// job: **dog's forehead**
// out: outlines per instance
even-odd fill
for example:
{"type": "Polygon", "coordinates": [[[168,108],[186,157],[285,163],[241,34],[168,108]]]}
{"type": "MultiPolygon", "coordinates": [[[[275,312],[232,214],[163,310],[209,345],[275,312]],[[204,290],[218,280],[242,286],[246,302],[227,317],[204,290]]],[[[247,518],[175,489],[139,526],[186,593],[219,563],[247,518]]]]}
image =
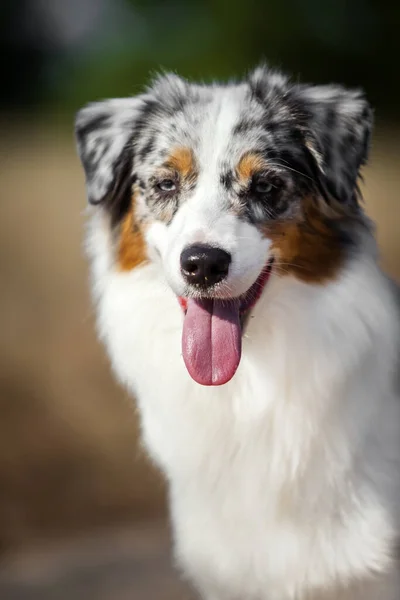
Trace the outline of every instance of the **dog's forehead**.
{"type": "Polygon", "coordinates": [[[175,147],[187,147],[192,150],[200,166],[204,168],[217,164],[224,168],[228,165],[234,166],[244,153],[263,151],[273,139],[269,126],[273,124],[276,132],[278,120],[281,124],[281,130],[287,122],[288,115],[283,102],[270,107],[264,105],[255,98],[248,84],[232,84],[225,86],[189,86],[184,97],[172,107],[161,101],[160,110],[150,117],[148,127],[143,129],[142,137],[138,144],[142,159],[147,159],[153,164],[162,161],[175,147]]]}

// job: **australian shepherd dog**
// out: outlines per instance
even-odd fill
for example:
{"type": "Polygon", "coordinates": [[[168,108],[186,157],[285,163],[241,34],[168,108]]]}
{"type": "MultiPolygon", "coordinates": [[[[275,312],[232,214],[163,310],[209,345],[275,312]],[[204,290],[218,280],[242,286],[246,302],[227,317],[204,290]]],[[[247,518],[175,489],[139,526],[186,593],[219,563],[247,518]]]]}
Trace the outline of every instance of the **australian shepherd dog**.
{"type": "Polygon", "coordinates": [[[398,549],[400,526],[400,456],[399,299],[396,286],[380,270],[372,225],[363,210],[358,184],[360,170],[367,160],[373,113],[362,92],[335,85],[315,86],[292,82],[284,75],[262,65],[241,81],[197,85],[172,74],[161,75],[139,96],[91,103],[77,114],[76,131],[79,153],[85,172],[90,211],[87,240],[99,334],[107,348],[116,375],[138,401],[144,444],[168,481],[174,549],[177,564],[204,600],[400,600],[398,549]]]}

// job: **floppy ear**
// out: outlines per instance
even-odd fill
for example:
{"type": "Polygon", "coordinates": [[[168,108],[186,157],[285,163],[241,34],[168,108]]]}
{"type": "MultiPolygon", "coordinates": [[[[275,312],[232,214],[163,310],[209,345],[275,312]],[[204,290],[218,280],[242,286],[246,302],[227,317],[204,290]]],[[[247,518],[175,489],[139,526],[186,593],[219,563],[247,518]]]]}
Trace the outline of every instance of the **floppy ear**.
{"type": "Polygon", "coordinates": [[[126,200],[127,195],[130,191],[132,183],[132,177],[135,131],[138,127],[141,116],[152,102],[146,94],[135,98],[119,99],[114,99],[90,104],[79,111],[76,118],[75,129],[78,151],[85,173],[88,199],[91,204],[107,203],[114,209],[126,200]]]}
{"type": "Polygon", "coordinates": [[[373,117],[371,108],[361,91],[355,90],[347,90],[341,86],[299,86],[298,90],[306,115],[306,144],[317,165],[317,174],[320,186],[326,197],[330,196],[342,203],[352,203],[356,202],[358,188],[357,181],[361,168],[367,161],[373,117]]]}

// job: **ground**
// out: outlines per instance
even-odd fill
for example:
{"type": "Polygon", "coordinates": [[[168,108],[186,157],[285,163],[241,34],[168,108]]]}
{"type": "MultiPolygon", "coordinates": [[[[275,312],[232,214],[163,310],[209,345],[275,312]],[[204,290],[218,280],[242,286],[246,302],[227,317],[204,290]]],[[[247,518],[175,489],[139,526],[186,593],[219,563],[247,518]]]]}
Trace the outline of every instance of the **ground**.
{"type": "Polygon", "coordinates": [[[0,597],[9,600],[179,600],[193,600],[193,596],[172,568],[169,552],[169,543],[167,534],[162,524],[155,523],[148,525],[114,530],[55,544],[49,544],[33,548],[15,556],[9,556],[0,571],[0,597]]]}

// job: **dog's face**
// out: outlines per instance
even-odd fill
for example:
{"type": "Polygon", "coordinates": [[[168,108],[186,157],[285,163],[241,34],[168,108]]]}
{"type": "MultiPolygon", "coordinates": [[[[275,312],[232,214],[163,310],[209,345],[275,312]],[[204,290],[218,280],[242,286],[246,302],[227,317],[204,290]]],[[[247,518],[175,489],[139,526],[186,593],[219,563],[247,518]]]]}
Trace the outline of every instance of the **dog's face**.
{"type": "Polygon", "coordinates": [[[80,154],[86,172],[89,201],[109,212],[115,240],[115,269],[130,271],[152,260],[161,262],[167,280],[185,311],[183,353],[189,372],[200,384],[222,384],[231,378],[239,363],[241,332],[244,318],[258,298],[272,271],[278,276],[293,275],[313,283],[319,283],[335,276],[351,239],[348,224],[358,213],[356,180],[361,165],[365,162],[371,125],[371,111],[361,94],[333,86],[315,87],[290,84],[286,77],[261,67],[242,83],[223,85],[194,85],[172,75],[162,77],[144,94],[135,98],[111,100],[90,105],[77,114],[77,135],[80,154]]]}

